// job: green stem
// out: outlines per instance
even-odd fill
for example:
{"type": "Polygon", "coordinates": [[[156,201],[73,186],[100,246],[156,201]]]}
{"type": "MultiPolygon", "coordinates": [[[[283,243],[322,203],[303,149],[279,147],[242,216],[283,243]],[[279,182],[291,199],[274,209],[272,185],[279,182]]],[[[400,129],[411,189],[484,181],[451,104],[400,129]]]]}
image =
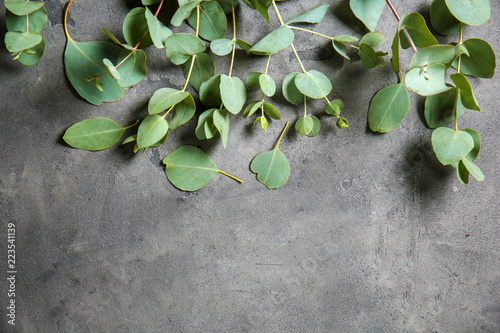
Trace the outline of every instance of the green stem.
{"type": "Polygon", "coordinates": [[[287,121],[280,135],[277,143],[274,149],[277,149],[278,148],[282,138],[289,124],[289,122],[287,121]]]}
{"type": "Polygon", "coordinates": [[[137,125],[139,122],[138,118],[135,123],[124,128],[124,129],[128,129],[133,127],[137,125]]]}
{"type": "Polygon", "coordinates": [[[199,4],[196,8],[197,17],[196,24],[196,29],[195,36],[198,37],[199,33],[200,17],[200,6],[199,4]]]}
{"type": "Polygon", "coordinates": [[[276,4],[274,0],[272,2],[272,4],[277,15],[279,21],[281,25],[282,26],[286,24],[283,21],[279,11],[276,4]]]}
{"type": "Polygon", "coordinates": [[[307,99],[305,95],[304,97],[304,117],[308,116],[307,115],[307,99]]]}
{"type": "Polygon", "coordinates": [[[161,118],[165,119],[168,114],[174,109],[175,105],[174,105],[170,107],[167,111],[161,118]]]}
{"type": "MultiPolygon", "coordinates": [[[[459,95],[457,91],[455,98],[454,111],[454,115],[455,131],[459,132],[458,131],[458,106],[457,108],[458,103],[458,99],[459,95]]],[[[463,25],[464,24],[460,23],[459,40],[459,44],[462,44],[463,38],[463,25]]],[[[462,56],[458,56],[457,67],[457,73],[460,73],[461,69],[461,60],[462,56]]]]}
{"type": "Polygon", "coordinates": [[[272,54],[273,53],[270,53],[268,58],[265,70],[265,72],[264,74],[268,75],[267,74],[269,67],[272,54]]]}
{"type": "Polygon", "coordinates": [[[297,59],[300,66],[303,72],[303,73],[307,73],[307,72],[304,67],[296,50],[292,42],[291,46],[296,58],[297,59]]]}
{"type": "Polygon", "coordinates": [[[233,29],[233,45],[232,49],[231,62],[228,76],[231,77],[234,64],[236,47],[236,24],[235,9],[233,4],[233,0],[231,0],[232,11],[233,29]]]}
{"type": "Polygon", "coordinates": [[[193,69],[194,65],[197,55],[193,55],[190,67],[186,81],[181,91],[184,92],[186,89],[189,83],[190,79],[193,69]]]}
{"type": "Polygon", "coordinates": [[[29,33],[29,15],[26,15],[26,33],[29,33]]]}
{"type": "Polygon", "coordinates": [[[240,183],[244,183],[244,181],[240,179],[225,172],[220,170],[218,170],[218,172],[235,180],[239,182],[240,183]]]}
{"type": "Polygon", "coordinates": [[[328,39],[333,40],[334,38],[314,31],[306,29],[293,26],[288,26],[289,28],[306,32],[320,36],[328,39]]]}

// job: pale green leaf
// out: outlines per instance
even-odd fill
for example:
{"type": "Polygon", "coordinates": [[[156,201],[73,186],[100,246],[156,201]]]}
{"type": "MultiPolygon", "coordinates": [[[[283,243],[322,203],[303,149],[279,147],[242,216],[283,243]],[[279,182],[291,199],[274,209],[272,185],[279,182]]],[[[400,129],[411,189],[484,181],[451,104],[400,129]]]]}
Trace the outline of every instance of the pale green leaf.
{"type": "Polygon", "coordinates": [[[312,118],[313,122],[313,126],[312,130],[308,133],[307,132],[307,136],[312,137],[316,135],[317,135],[320,130],[321,124],[318,118],[314,116],[309,116],[312,118]]]}
{"type": "Polygon", "coordinates": [[[452,14],[458,20],[468,25],[477,26],[486,23],[490,19],[491,11],[490,7],[489,0],[445,0],[446,5],[452,14]]]}
{"type": "MultiPolygon", "coordinates": [[[[194,56],[195,58],[189,83],[198,91],[200,90],[201,84],[214,76],[216,70],[214,62],[211,56],[205,53],[200,53],[194,56]]],[[[183,64],[184,76],[187,78],[191,67],[192,58],[183,64]]]]}
{"type": "Polygon", "coordinates": [[[295,128],[297,132],[304,135],[308,135],[313,129],[314,125],[314,121],[312,117],[310,116],[302,116],[297,119],[297,120],[295,124],[295,128]]]}
{"type": "MultiPolygon", "coordinates": [[[[458,118],[463,115],[466,109],[463,105],[459,95],[457,99],[457,94],[460,94],[457,88],[454,88],[439,94],[427,97],[425,101],[424,113],[427,124],[431,128],[435,128],[444,126],[454,121],[455,117],[455,106],[456,108],[458,118]]],[[[453,87],[450,84],[449,87],[453,87]]]]}
{"type": "Polygon", "coordinates": [[[153,145],[162,139],[167,133],[169,129],[169,125],[167,121],[162,117],[156,114],[153,114],[148,116],[143,120],[139,126],[137,136],[137,144],[139,148],[145,148],[153,145]]]}
{"type": "Polygon", "coordinates": [[[221,97],[222,101],[229,112],[236,114],[240,112],[242,108],[246,101],[247,94],[246,93],[246,88],[243,82],[237,77],[229,77],[225,75],[221,75],[220,90],[221,97]]]}
{"type": "Polygon", "coordinates": [[[400,42],[403,49],[408,49],[411,45],[403,30],[404,28],[410,36],[416,47],[421,48],[432,45],[438,44],[436,39],[429,30],[425,21],[422,15],[418,13],[412,13],[410,14],[406,13],[402,15],[399,26],[400,32],[400,42]]]}
{"type": "Polygon", "coordinates": [[[140,82],[144,79],[147,74],[146,61],[146,53],[142,50],[131,51],[124,48],[120,53],[119,57],[117,62],[122,64],[116,69],[120,75],[118,83],[121,87],[130,87],[140,82]]]}
{"type": "Polygon", "coordinates": [[[123,35],[128,45],[135,46],[140,42],[137,48],[143,49],[154,44],[153,43],[149,31],[145,13],[146,9],[143,7],[136,7],[131,10],[126,16],[123,23],[123,35]]]}
{"type": "Polygon", "coordinates": [[[194,116],[196,109],[196,105],[193,98],[190,93],[189,96],[180,102],[175,105],[173,110],[173,114],[169,124],[169,129],[173,130],[178,127],[190,120],[194,116]]]}
{"type": "Polygon", "coordinates": [[[294,39],[294,34],[293,30],[286,26],[282,26],[269,34],[264,37],[254,45],[250,49],[250,51],[254,51],[268,53],[274,53],[282,50],[286,48],[291,45],[294,39]]]}
{"type": "Polygon", "coordinates": [[[126,129],[126,128],[119,125],[113,120],[105,117],[94,117],[96,118],[87,119],[73,125],[67,129],[63,137],[64,141],[74,148],[76,148],[93,151],[107,149],[114,145],[119,141],[126,129]]]}
{"type": "Polygon", "coordinates": [[[222,143],[224,148],[226,147],[228,139],[229,127],[230,123],[229,114],[225,109],[219,110],[221,109],[216,109],[213,114],[213,120],[214,124],[218,131],[220,135],[222,143]]]}
{"type": "Polygon", "coordinates": [[[221,90],[220,86],[221,82],[221,75],[217,75],[202,83],[200,87],[199,94],[200,100],[205,106],[214,107],[218,107],[222,104],[221,94],[221,90]]]}
{"type": "Polygon", "coordinates": [[[213,53],[220,56],[223,56],[228,54],[232,52],[233,46],[234,41],[228,38],[220,38],[213,40],[210,44],[210,48],[213,53]]]}
{"type": "Polygon", "coordinates": [[[19,52],[28,49],[32,48],[42,42],[42,34],[35,32],[26,32],[10,31],[5,34],[5,39],[4,39],[6,47],[9,52],[19,52]]]}
{"type": "Polygon", "coordinates": [[[456,163],[467,155],[474,147],[474,142],[472,137],[469,133],[461,131],[456,131],[452,129],[444,127],[435,128],[431,139],[433,148],[439,161],[445,165],[456,163]]]}
{"type": "Polygon", "coordinates": [[[384,0],[350,0],[350,7],[353,12],[357,18],[361,20],[370,31],[374,31],[382,13],[385,7],[386,1],[384,0]]]}
{"type": "Polygon", "coordinates": [[[297,88],[302,94],[312,98],[317,99],[322,98],[328,95],[332,89],[332,85],[331,82],[327,76],[320,72],[315,70],[310,70],[309,72],[297,74],[294,81],[297,88]]]}
{"type": "Polygon", "coordinates": [[[262,90],[265,95],[270,97],[274,95],[276,91],[276,84],[272,77],[266,74],[263,74],[259,76],[259,84],[262,90]]]}
{"type": "Polygon", "coordinates": [[[146,6],[145,15],[150,36],[154,44],[157,48],[161,49],[165,48],[165,42],[168,36],[172,35],[172,31],[167,27],[153,15],[151,11],[146,6]]]}
{"type": "Polygon", "coordinates": [[[24,16],[34,12],[38,10],[44,6],[45,2],[28,1],[16,0],[5,0],[4,2],[5,8],[14,14],[18,16],[24,16]]]}
{"type": "Polygon", "coordinates": [[[264,113],[272,119],[278,120],[281,119],[281,115],[279,111],[274,106],[267,102],[265,102],[264,101],[263,106],[264,113]]]}
{"type": "Polygon", "coordinates": [[[286,24],[297,23],[318,23],[322,21],[325,15],[328,8],[328,4],[321,4],[311,9],[297,14],[287,21],[286,24]]]}
{"type": "Polygon", "coordinates": [[[177,65],[181,65],[190,59],[193,55],[204,52],[206,49],[205,45],[201,39],[191,34],[187,33],[176,33],[168,37],[165,43],[166,54],[172,62],[177,65]]]}
{"type": "MultiPolygon", "coordinates": [[[[204,1],[200,3],[199,18],[199,35],[206,40],[211,41],[216,39],[223,38],[225,34],[227,26],[227,22],[225,13],[216,1],[204,1]]],[[[197,13],[194,11],[188,19],[189,24],[196,30],[197,18],[197,13]]]]}
{"type": "Polygon", "coordinates": [[[157,114],[179,103],[191,95],[187,92],[171,88],[161,88],[155,92],[149,101],[148,108],[148,112],[151,114],[157,114]]]}
{"type": "MultiPolygon", "coordinates": [[[[462,56],[461,61],[460,72],[467,75],[482,78],[491,78],[494,74],[496,66],[496,57],[491,45],[487,42],[481,39],[472,38],[465,41],[463,45],[469,53],[469,56],[462,56]]],[[[456,60],[453,67],[457,67],[457,62],[456,60]]]]}
{"type": "Polygon", "coordinates": [[[401,82],[400,84],[392,85],[379,90],[373,98],[370,104],[368,119],[371,130],[376,132],[385,133],[389,132],[396,128],[405,117],[410,108],[410,98],[408,92],[403,84],[401,82]]]}
{"type": "Polygon", "coordinates": [[[186,20],[192,13],[195,8],[200,4],[201,0],[195,0],[193,1],[187,1],[183,4],[179,3],[180,6],[176,11],[173,16],[171,20],[171,24],[174,26],[180,26],[184,20],[186,20]]]}

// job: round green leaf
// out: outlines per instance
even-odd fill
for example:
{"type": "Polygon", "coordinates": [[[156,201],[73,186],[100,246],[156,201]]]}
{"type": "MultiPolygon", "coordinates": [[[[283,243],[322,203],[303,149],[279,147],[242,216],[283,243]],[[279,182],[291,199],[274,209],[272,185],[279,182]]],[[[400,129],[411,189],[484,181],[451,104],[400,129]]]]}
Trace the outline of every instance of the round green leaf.
{"type": "Polygon", "coordinates": [[[370,31],[374,31],[385,6],[386,2],[385,0],[350,0],[350,7],[353,12],[357,18],[361,20],[370,31]]]}
{"type": "Polygon", "coordinates": [[[17,52],[32,48],[42,42],[42,34],[35,32],[19,32],[15,31],[15,32],[10,31],[5,34],[5,39],[4,39],[7,50],[14,53],[17,52]]]}
{"type": "Polygon", "coordinates": [[[148,116],[143,120],[139,126],[137,136],[137,144],[139,148],[145,148],[153,145],[162,139],[167,133],[169,128],[169,124],[164,118],[156,114],[148,116]]]}
{"type": "Polygon", "coordinates": [[[246,101],[247,94],[246,93],[246,88],[243,82],[237,77],[229,77],[225,75],[221,75],[220,90],[221,98],[224,105],[230,113],[236,114],[240,112],[242,108],[246,101]]]}
{"type": "Polygon", "coordinates": [[[269,189],[273,189],[281,187],[285,184],[290,174],[290,164],[280,149],[276,147],[275,149],[261,153],[254,158],[251,163],[250,168],[252,172],[257,174],[257,179],[269,189]]]}
{"type": "Polygon", "coordinates": [[[180,6],[176,11],[173,16],[171,20],[171,24],[175,26],[180,26],[184,20],[188,18],[192,13],[195,8],[200,4],[201,0],[195,0],[193,1],[187,1],[183,4],[179,3],[180,6]]]}
{"type": "Polygon", "coordinates": [[[125,131],[125,128],[117,124],[114,120],[103,117],[94,117],[96,118],[87,119],[73,125],[67,129],[63,137],[64,141],[74,148],[76,148],[95,151],[109,148],[117,143],[120,139],[125,131]]]}
{"type": "Polygon", "coordinates": [[[445,0],[445,2],[452,15],[454,15],[456,19],[466,24],[474,26],[480,25],[486,23],[490,18],[490,7],[489,0],[445,0]]]}
{"type": "Polygon", "coordinates": [[[259,76],[259,84],[262,90],[265,95],[270,97],[274,95],[276,91],[276,86],[275,82],[272,77],[266,74],[263,74],[259,76]]]}
{"type": "Polygon", "coordinates": [[[366,44],[370,46],[373,50],[377,50],[382,44],[384,40],[384,36],[382,33],[378,32],[369,32],[363,36],[359,42],[359,44],[366,44]]]}
{"type": "Polygon", "coordinates": [[[328,95],[332,89],[332,85],[330,80],[327,76],[320,72],[315,70],[311,70],[306,73],[297,74],[294,81],[297,88],[302,94],[312,98],[317,99],[322,98],[328,95]]]}
{"type": "Polygon", "coordinates": [[[169,58],[174,64],[179,65],[183,64],[190,59],[192,55],[204,52],[206,49],[204,42],[199,38],[191,34],[187,33],[178,33],[169,36],[166,40],[165,45],[166,53],[169,58]]]}
{"type": "Polygon", "coordinates": [[[410,65],[410,69],[417,67],[421,67],[422,68],[427,65],[434,64],[442,64],[447,66],[454,59],[455,53],[455,47],[452,45],[434,45],[419,49],[413,56],[410,65]]]}
{"type": "Polygon", "coordinates": [[[446,85],[444,76],[446,69],[445,65],[441,64],[432,64],[421,68],[417,67],[412,69],[406,74],[405,81],[407,88],[422,96],[429,96],[442,93],[443,92],[450,89],[450,87],[446,85]]]}
{"type": "Polygon", "coordinates": [[[16,0],[5,0],[4,2],[5,8],[14,14],[18,16],[24,16],[29,14],[38,10],[44,6],[45,2],[28,1],[16,0]]]}
{"type": "Polygon", "coordinates": [[[260,83],[259,79],[262,74],[263,76],[263,73],[257,71],[253,71],[248,74],[246,78],[246,85],[251,89],[259,89],[260,87],[260,83]]]}
{"type": "Polygon", "coordinates": [[[313,137],[313,136],[317,135],[320,130],[321,124],[318,118],[314,116],[310,116],[313,120],[313,127],[311,131],[307,134],[309,137],[313,137]]]}
{"type": "Polygon", "coordinates": [[[372,47],[367,44],[364,44],[364,43],[359,45],[358,55],[359,55],[363,64],[366,68],[372,68],[376,66],[378,61],[377,59],[377,55],[375,51],[372,47]]]}
{"type": "MultiPolygon", "coordinates": [[[[477,39],[473,38],[465,41],[463,45],[469,53],[469,57],[465,56],[461,56],[461,62],[460,71],[464,74],[481,78],[491,78],[494,74],[496,66],[496,56],[490,44],[482,39],[477,39]]],[[[457,62],[456,60],[453,67],[457,67],[457,62]]]]}
{"type": "Polygon", "coordinates": [[[131,87],[140,82],[144,79],[147,74],[146,61],[146,54],[143,50],[139,50],[131,51],[124,48],[120,53],[117,63],[123,62],[117,69],[120,76],[118,83],[121,87],[131,87]]]}
{"type": "MultiPolygon", "coordinates": [[[[455,103],[456,102],[457,113],[458,117],[462,116],[466,109],[463,105],[459,96],[457,100],[457,94],[461,94],[458,89],[454,88],[439,94],[427,97],[425,101],[424,113],[427,124],[431,128],[435,128],[445,126],[455,120],[455,103]]],[[[449,87],[453,87],[450,84],[449,87]]]]}
{"type": "Polygon", "coordinates": [[[184,145],[176,149],[167,155],[163,160],[163,162],[166,166],[165,171],[167,179],[177,188],[184,191],[196,191],[206,186],[219,171],[212,159],[202,150],[196,147],[188,145],[184,145]]]}
{"type": "Polygon", "coordinates": [[[126,16],[123,23],[123,35],[128,45],[135,46],[140,41],[141,41],[138,48],[143,49],[149,46],[154,45],[150,35],[144,7],[136,7],[131,10],[126,16]]]}
{"type": "MultiPolygon", "coordinates": [[[[201,3],[199,13],[199,35],[206,40],[211,41],[219,38],[223,38],[225,34],[227,26],[227,22],[225,13],[216,1],[205,1],[201,3]]],[[[197,18],[197,13],[193,11],[188,19],[189,24],[196,30],[197,18]]]]}
{"type": "Polygon", "coordinates": [[[295,80],[296,76],[301,73],[293,72],[286,75],[283,81],[282,90],[284,96],[286,100],[293,104],[298,104],[303,103],[305,99],[309,98],[303,95],[299,90],[296,85],[295,80]]]}
{"type": "Polygon", "coordinates": [[[187,92],[171,88],[161,88],[155,92],[149,101],[148,108],[148,112],[151,114],[157,114],[179,103],[191,95],[187,92]]]}
{"type": "MultiPolygon", "coordinates": [[[[195,58],[189,83],[198,91],[199,91],[202,83],[214,76],[216,71],[215,64],[211,56],[205,53],[200,53],[194,56],[195,58]]],[[[183,66],[184,75],[187,79],[191,66],[192,58],[190,60],[185,62],[182,66],[183,66]]]]}
{"type": "Polygon", "coordinates": [[[344,105],[341,99],[336,99],[332,101],[325,107],[325,112],[328,114],[335,116],[338,116],[344,108],[344,105]]]}
{"type": "Polygon", "coordinates": [[[216,75],[202,83],[200,87],[199,93],[200,101],[206,106],[215,107],[219,107],[222,103],[220,87],[221,79],[221,75],[216,75]]]}
{"type": "Polygon", "coordinates": [[[20,55],[18,59],[23,65],[27,66],[31,66],[35,64],[40,60],[44,53],[46,45],[44,37],[42,35],[42,42],[31,48],[23,51],[20,55]]]}
{"type": "Polygon", "coordinates": [[[430,12],[430,17],[431,23],[434,29],[439,33],[443,35],[452,35],[458,33],[460,30],[460,21],[457,20],[449,10],[446,4],[445,0],[433,0],[431,5],[430,12]]]}
{"type": "Polygon", "coordinates": [[[210,48],[213,53],[220,56],[223,56],[228,54],[232,52],[233,46],[234,41],[228,38],[220,38],[213,40],[210,44],[210,48]]]}
{"type": "Polygon", "coordinates": [[[410,98],[408,92],[402,83],[386,87],[378,91],[371,101],[368,116],[369,125],[372,131],[383,133],[389,132],[396,128],[405,117],[410,108],[410,98]]]}
{"type": "Polygon", "coordinates": [[[190,120],[194,116],[196,109],[196,105],[193,98],[190,93],[189,96],[174,106],[172,117],[170,121],[169,128],[173,130],[178,127],[190,120]]]}
{"type": "Polygon", "coordinates": [[[43,7],[33,12],[28,15],[28,19],[26,16],[18,16],[14,14],[8,10],[6,10],[5,15],[5,20],[7,27],[8,31],[36,32],[40,33],[45,25],[47,21],[48,16],[45,7],[43,7]],[[30,29],[27,29],[26,23],[28,23],[30,29]]]}
{"type": "Polygon", "coordinates": [[[461,131],[457,131],[444,127],[435,128],[431,139],[434,151],[439,161],[445,165],[456,163],[467,155],[474,147],[474,142],[472,137],[469,133],[461,131]]]}
{"type": "Polygon", "coordinates": [[[314,125],[314,121],[312,117],[313,116],[303,116],[298,118],[295,124],[295,128],[297,132],[304,135],[308,135],[313,129],[314,125]]]}

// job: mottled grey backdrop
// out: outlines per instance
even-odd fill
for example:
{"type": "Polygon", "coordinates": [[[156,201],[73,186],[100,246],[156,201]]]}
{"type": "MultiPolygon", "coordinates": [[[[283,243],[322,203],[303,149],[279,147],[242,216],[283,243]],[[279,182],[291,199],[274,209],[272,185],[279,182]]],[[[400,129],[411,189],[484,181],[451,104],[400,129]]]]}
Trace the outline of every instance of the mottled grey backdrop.
{"type": "MultiPolygon", "coordinates": [[[[288,130],[280,147],[291,163],[291,177],[282,189],[271,191],[256,181],[248,166],[254,155],[272,148],[285,121],[273,121],[266,133],[254,128],[250,119],[232,116],[229,143],[225,150],[217,140],[198,142],[193,134],[195,120],[175,132],[162,147],[149,150],[142,158],[133,154],[130,146],[119,146],[97,153],[68,148],[60,138],[71,124],[94,116],[108,116],[125,125],[147,114],[147,102],[156,88],[183,86],[182,68],[171,65],[163,51],[148,49],[149,76],[117,102],[96,107],[79,98],[65,77],[63,62],[65,39],[62,23],[64,0],[48,1],[49,22],[43,31],[48,45],[44,58],[30,69],[12,61],[2,42],[0,57],[0,117],[1,281],[0,331],[5,332],[462,332],[500,332],[499,197],[499,74],[491,80],[470,80],[483,111],[466,113],[459,121],[460,128],[474,127],[482,134],[483,147],[477,163],[487,176],[485,182],[461,186],[452,168],[443,166],[436,160],[430,141],[431,130],[423,124],[423,99],[412,94],[412,110],[397,130],[382,136],[368,131],[367,112],[370,100],[378,88],[398,82],[390,66],[366,70],[359,61],[348,62],[333,52],[328,40],[297,32],[296,46],[306,68],[326,72],[335,84],[331,97],[343,99],[350,129],[337,130],[333,119],[322,116],[323,102],[310,102],[310,111],[323,119],[320,135],[310,139],[288,130]],[[197,193],[184,193],[174,188],[166,179],[160,160],[170,151],[183,143],[201,145],[222,169],[246,180],[243,185],[221,175],[197,193]],[[6,223],[14,221],[17,227],[17,326],[6,325],[6,223]]],[[[76,41],[104,40],[103,25],[121,37],[121,23],[126,13],[140,1],[106,1],[76,0],[72,6],[69,19],[69,30],[76,41]]],[[[328,35],[349,34],[361,36],[365,31],[349,11],[347,0],[332,0],[324,21],[313,28],[328,35]]],[[[500,3],[492,0],[492,19],[483,26],[466,28],[464,38],[486,38],[500,55],[500,3]]],[[[253,44],[270,30],[262,18],[243,5],[238,11],[240,36],[253,44]]],[[[290,49],[273,56],[270,73],[280,85],[285,73],[300,70],[290,49]]],[[[264,70],[266,60],[238,52],[234,74],[243,78],[252,70],[264,70]]],[[[377,28],[387,36],[382,49],[389,50],[397,22],[387,7],[377,28]]],[[[304,1],[292,0],[278,4],[285,18],[318,4],[319,0],[304,1]]],[[[399,12],[419,11],[428,19],[429,1],[394,1],[399,12]]],[[[278,95],[272,100],[283,112],[283,120],[294,121],[301,112],[278,95]]],[[[217,73],[228,73],[229,57],[216,58],[217,73]]],[[[410,49],[401,56],[407,61],[412,57],[410,49]]],[[[6,27],[2,17],[0,27],[3,37],[6,27]]],[[[439,41],[456,41],[456,36],[439,41]]],[[[174,31],[190,31],[184,26],[174,31]]]]}

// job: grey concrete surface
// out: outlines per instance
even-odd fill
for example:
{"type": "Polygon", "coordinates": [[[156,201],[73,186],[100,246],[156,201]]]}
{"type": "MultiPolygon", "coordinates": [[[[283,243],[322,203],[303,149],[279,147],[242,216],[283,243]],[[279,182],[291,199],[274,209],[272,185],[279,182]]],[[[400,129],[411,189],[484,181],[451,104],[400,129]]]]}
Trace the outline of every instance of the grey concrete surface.
{"type": "MultiPolygon", "coordinates": [[[[148,151],[142,158],[133,154],[130,146],[118,146],[102,152],[79,151],[66,146],[60,137],[71,124],[95,116],[109,116],[124,125],[145,116],[148,98],[160,87],[181,87],[184,82],[181,69],[171,64],[162,51],[148,50],[149,76],[118,102],[95,107],[78,97],[65,78],[63,59],[65,40],[62,24],[63,0],[48,1],[49,21],[43,32],[49,48],[40,63],[28,69],[11,60],[2,43],[0,55],[0,120],[1,276],[0,332],[349,332],[500,332],[500,236],[498,112],[500,75],[490,80],[471,80],[483,111],[466,113],[459,121],[460,128],[473,127],[482,134],[483,147],[477,163],[486,175],[485,182],[460,185],[451,167],[444,167],[436,160],[430,141],[431,130],[422,123],[423,99],[412,93],[412,109],[402,124],[388,135],[375,135],[367,129],[367,112],[370,100],[379,88],[398,81],[390,67],[367,70],[358,61],[348,62],[333,52],[327,40],[298,32],[295,44],[307,68],[325,71],[334,82],[332,98],[343,98],[351,128],[337,131],[334,121],[324,116],[321,133],[313,139],[288,131],[280,147],[291,163],[291,175],[285,187],[271,192],[258,182],[248,168],[253,156],[272,147],[285,121],[273,121],[266,133],[254,129],[251,120],[233,116],[228,146],[224,150],[218,140],[198,142],[193,134],[195,120],[182,128],[161,147],[148,151]],[[160,161],[171,150],[186,143],[199,145],[208,152],[220,168],[245,180],[243,185],[221,175],[200,191],[186,194],[169,185],[160,161]],[[7,225],[16,224],[16,327],[7,324],[7,225]]],[[[68,23],[74,40],[104,40],[103,25],[120,35],[122,18],[140,1],[105,1],[75,0],[68,23]]],[[[347,0],[332,0],[325,21],[313,28],[330,35],[349,34],[360,36],[365,32],[349,12],[347,0]]],[[[464,38],[477,37],[488,40],[500,55],[500,2],[491,0],[492,18],[486,25],[466,28],[464,38]]],[[[241,5],[238,28],[244,38],[254,43],[270,29],[259,16],[241,5]]],[[[284,74],[300,69],[290,49],[273,56],[270,72],[280,85],[284,74]]],[[[264,70],[266,60],[238,53],[234,75],[244,78],[251,70],[264,70]]],[[[377,28],[387,36],[382,48],[388,51],[397,22],[387,7],[377,28]]],[[[304,1],[292,0],[278,4],[285,18],[318,4],[320,0],[304,1]]],[[[419,11],[427,18],[429,1],[394,1],[399,12],[419,11]]],[[[282,111],[284,120],[294,121],[301,111],[278,95],[272,100],[282,111]]],[[[229,58],[216,58],[218,74],[228,71],[229,58]]],[[[323,106],[319,101],[310,104],[311,113],[321,115],[323,106]]],[[[411,50],[403,53],[406,62],[411,56],[411,50]]],[[[6,26],[1,18],[2,37],[6,26]]],[[[440,37],[441,42],[457,39],[440,37]]],[[[189,30],[183,26],[174,31],[189,30]]]]}

